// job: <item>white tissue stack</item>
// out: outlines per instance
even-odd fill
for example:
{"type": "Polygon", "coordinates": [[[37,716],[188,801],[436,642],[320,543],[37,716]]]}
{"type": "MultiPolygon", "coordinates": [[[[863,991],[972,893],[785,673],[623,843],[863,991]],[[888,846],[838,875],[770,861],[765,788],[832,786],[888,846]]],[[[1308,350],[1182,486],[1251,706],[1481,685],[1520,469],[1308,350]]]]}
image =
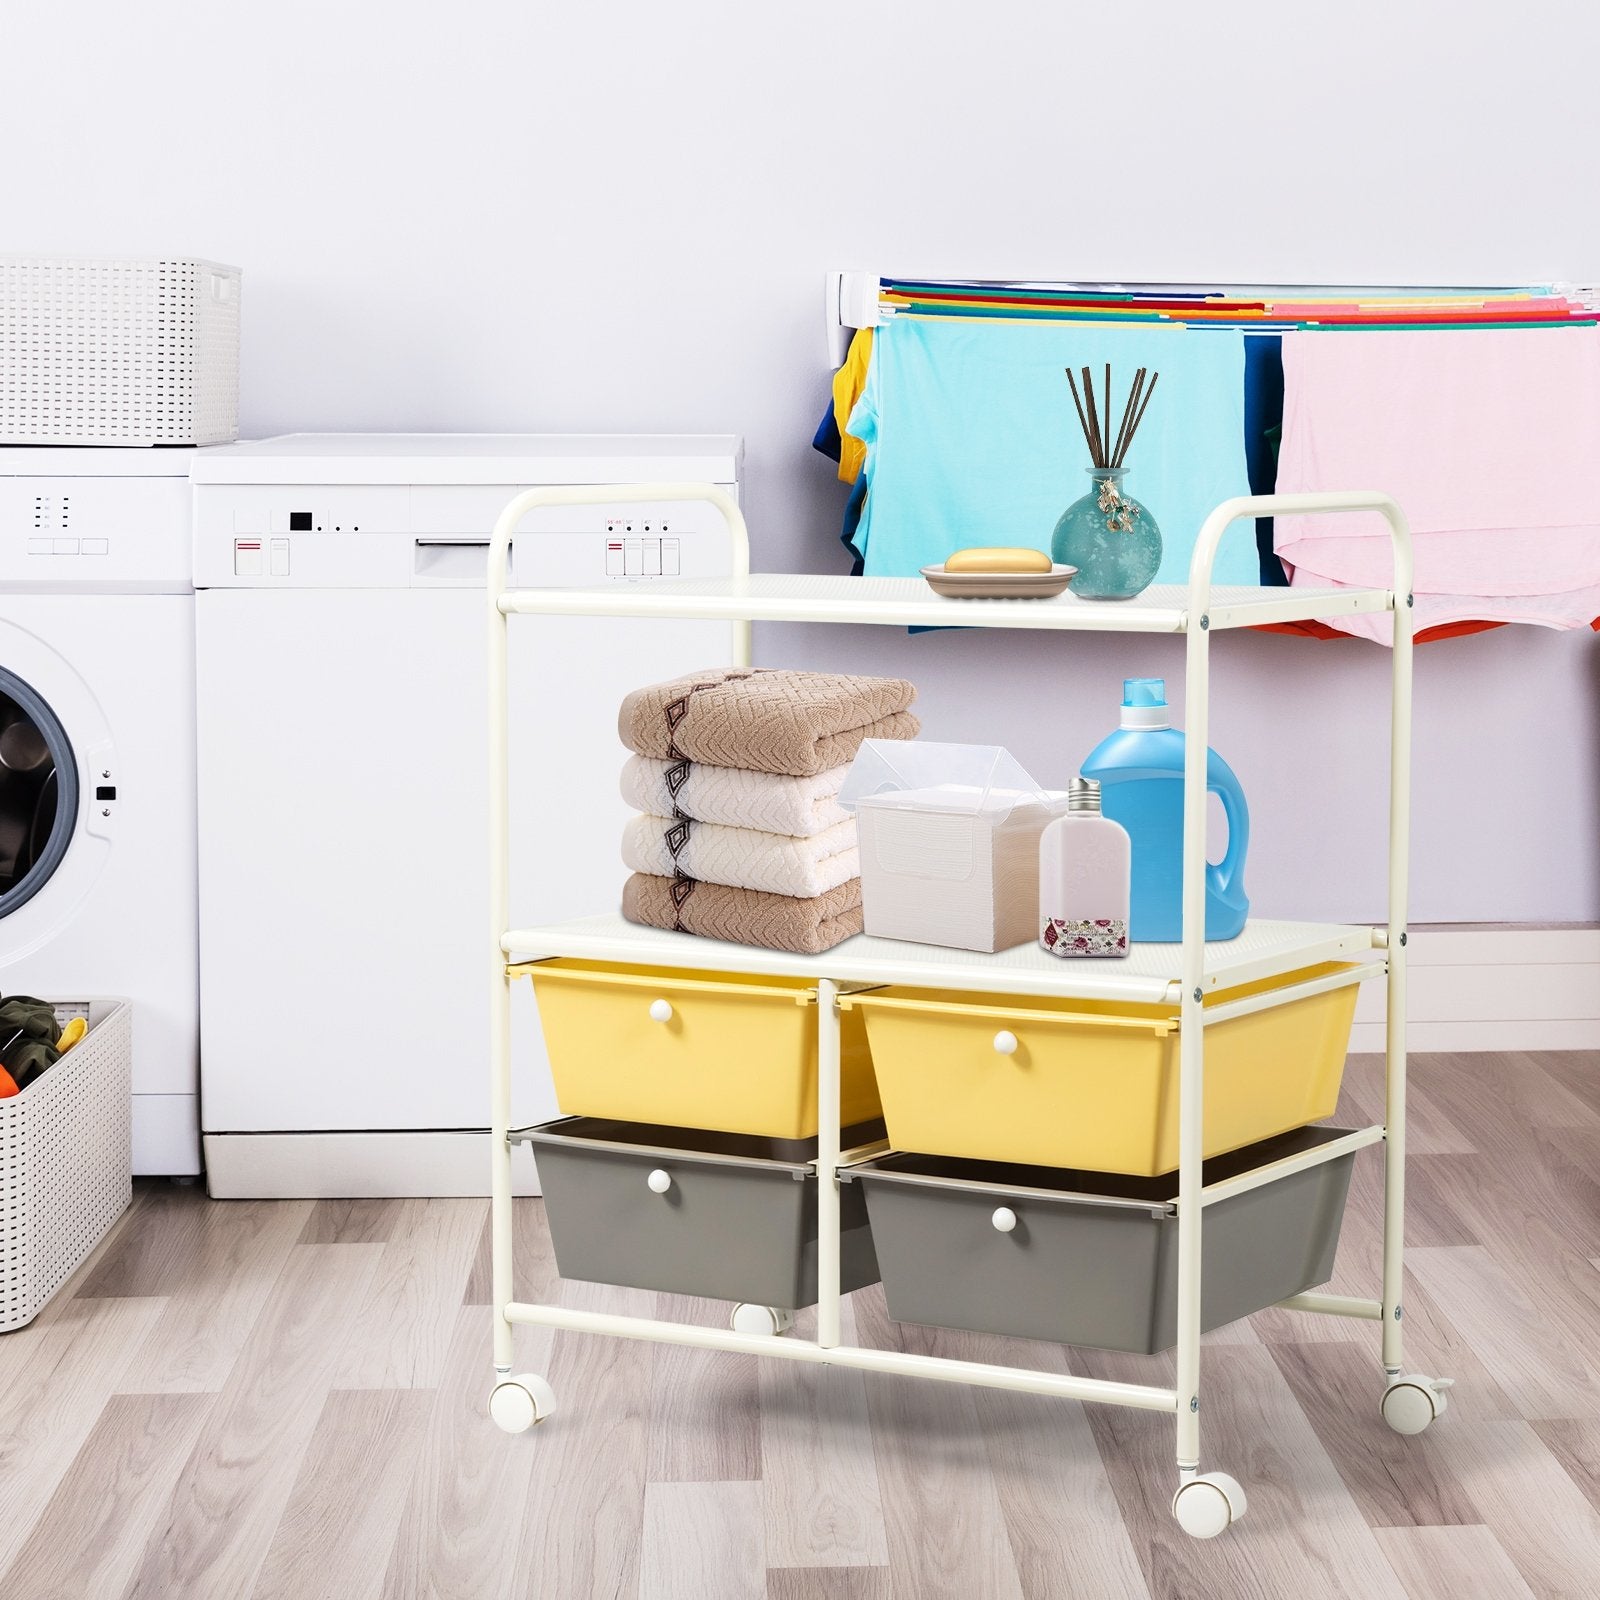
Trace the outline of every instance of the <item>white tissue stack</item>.
{"type": "Polygon", "coordinates": [[[900,745],[867,740],[857,757],[840,799],[857,816],[865,932],[873,936],[993,953],[1039,937],[1039,840],[1045,826],[1065,809],[1066,795],[1039,788],[1014,759],[1000,747],[918,742],[900,745]]]}

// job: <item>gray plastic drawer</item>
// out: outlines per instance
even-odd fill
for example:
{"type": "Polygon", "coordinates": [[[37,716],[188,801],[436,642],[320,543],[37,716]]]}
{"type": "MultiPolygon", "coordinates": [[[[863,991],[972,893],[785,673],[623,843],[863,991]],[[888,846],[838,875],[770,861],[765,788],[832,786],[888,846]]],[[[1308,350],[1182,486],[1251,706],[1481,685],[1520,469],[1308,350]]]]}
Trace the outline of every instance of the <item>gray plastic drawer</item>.
{"type": "MultiPolygon", "coordinates": [[[[846,1169],[844,1189],[864,1188],[890,1314],[897,1320],[1144,1353],[1167,1349],[1176,1342],[1177,1173],[1151,1179],[895,1153],[846,1169]],[[1011,1231],[997,1229],[994,1214],[1002,1206],[1016,1217],[1011,1231]]],[[[1204,1212],[1202,1325],[1209,1330],[1327,1281],[1332,1272],[1354,1152],[1209,1205],[1204,1212]]],[[[1205,1162],[1205,1182],[1214,1183],[1342,1136],[1350,1130],[1312,1126],[1205,1162]]]]}
{"type": "MultiPolygon", "coordinates": [[[[817,1295],[815,1140],[777,1140],[574,1116],[516,1134],[534,1147],[559,1271],[564,1277],[792,1309],[814,1305],[817,1295]],[[656,1172],[666,1176],[660,1192],[650,1184],[656,1172]]],[[[846,1292],[878,1281],[878,1267],[861,1189],[847,1186],[841,1193],[841,1286],[846,1292]]],[[[882,1122],[845,1130],[845,1148],[882,1138],[882,1122]]]]}

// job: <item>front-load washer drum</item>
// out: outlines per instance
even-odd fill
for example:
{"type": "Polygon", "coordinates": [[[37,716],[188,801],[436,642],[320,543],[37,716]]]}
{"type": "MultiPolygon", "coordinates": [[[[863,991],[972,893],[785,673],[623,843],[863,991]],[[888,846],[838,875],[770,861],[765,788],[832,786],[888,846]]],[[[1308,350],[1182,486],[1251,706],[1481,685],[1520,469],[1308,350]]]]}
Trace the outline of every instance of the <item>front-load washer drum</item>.
{"type": "Polygon", "coordinates": [[[58,717],[41,695],[14,672],[0,666],[0,919],[14,913],[47,883],[61,863],[72,840],[78,809],[79,779],[71,743],[58,717]]]}

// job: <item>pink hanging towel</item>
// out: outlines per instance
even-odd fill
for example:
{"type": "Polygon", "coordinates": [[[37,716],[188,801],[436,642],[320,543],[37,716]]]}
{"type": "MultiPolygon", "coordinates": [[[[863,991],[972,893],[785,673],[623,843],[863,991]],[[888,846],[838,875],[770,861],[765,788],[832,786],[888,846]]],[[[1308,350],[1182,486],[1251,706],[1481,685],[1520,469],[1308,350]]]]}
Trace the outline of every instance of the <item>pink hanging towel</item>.
{"type": "MultiPolygon", "coordinates": [[[[1407,514],[1414,540],[1417,629],[1460,621],[1526,622],[1562,629],[1588,625],[1600,612],[1600,338],[1600,327],[1338,332],[1307,330],[1284,335],[1284,428],[1277,483],[1280,493],[1378,487],[1395,497],[1407,514]]],[[[1285,517],[1275,520],[1275,547],[1299,586],[1386,587],[1393,581],[1388,527],[1376,513],[1285,517]]],[[[1388,643],[1391,623],[1387,616],[1333,619],[1332,626],[1388,643]]]]}

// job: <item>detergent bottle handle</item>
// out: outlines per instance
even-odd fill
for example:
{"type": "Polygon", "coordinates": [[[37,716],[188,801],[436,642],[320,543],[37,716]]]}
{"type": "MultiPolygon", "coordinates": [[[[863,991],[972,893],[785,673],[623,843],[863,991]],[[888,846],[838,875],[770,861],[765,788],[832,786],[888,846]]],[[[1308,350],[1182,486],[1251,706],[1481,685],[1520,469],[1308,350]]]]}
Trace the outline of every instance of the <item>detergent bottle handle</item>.
{"type": "Polygon", "coordinates": [[[1249,840],[1249,815],[1243,792],[1229,771],[1224,779],[1212,778],[1207,787],[1221,799],[1228,830],[1227,846],[1221,861],[1215,865],[1207,863],[1206,873],[1209,887],[1217,897],[1227,897],[1243,867],[1249,840]]]}

